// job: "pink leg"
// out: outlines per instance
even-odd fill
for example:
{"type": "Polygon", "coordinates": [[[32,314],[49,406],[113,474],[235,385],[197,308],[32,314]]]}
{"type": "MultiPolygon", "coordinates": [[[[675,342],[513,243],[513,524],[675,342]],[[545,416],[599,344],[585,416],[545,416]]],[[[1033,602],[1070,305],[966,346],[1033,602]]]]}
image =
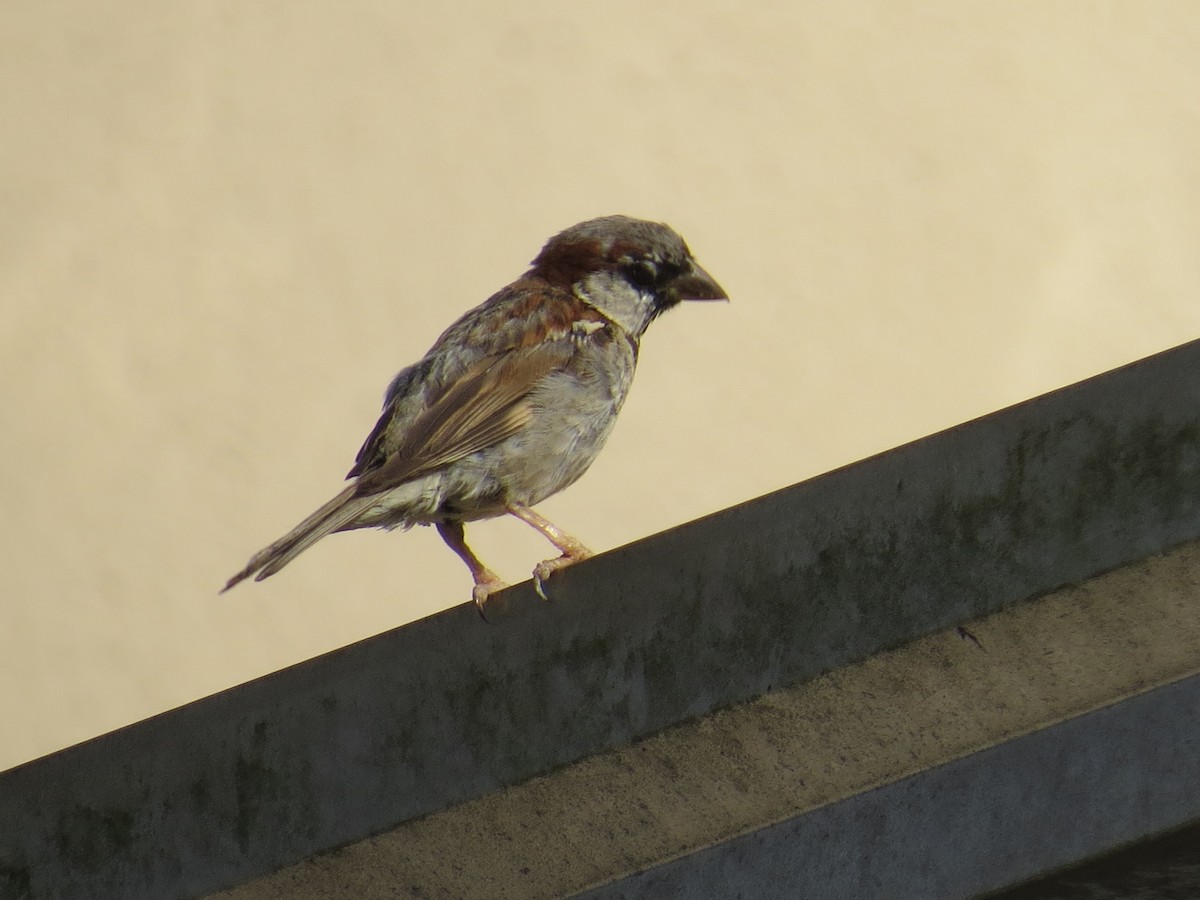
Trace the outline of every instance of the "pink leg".
{"type": "Polygon", "coordinates": [[[556,571],[593,555],[592,551],[571,535],[567,534],[530,508],[514,504],[507,507],[508,512],[534,528],[546,537],[561,553],[561,557],[543,561],[536,566],[533,572],[535,590],[542,599],[548,599],[542,583],[556,571]]]}
{"type": "Polygon", "coordinates": [[[461,522],[449,521],[436,523],[437,529],[443,540],[466,564],[470,570],[474,580],[473,599],[481,615],[486,602],[492,594],[508,586],[493,572],[485,566],[466,544],[464,527],[461,522]]]}

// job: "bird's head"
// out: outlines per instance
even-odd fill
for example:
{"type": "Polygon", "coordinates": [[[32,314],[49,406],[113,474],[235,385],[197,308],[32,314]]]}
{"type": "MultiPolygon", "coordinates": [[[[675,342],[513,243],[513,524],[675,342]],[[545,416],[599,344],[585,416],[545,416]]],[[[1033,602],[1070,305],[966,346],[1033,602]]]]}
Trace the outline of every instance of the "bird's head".
{"type": "Polygon", "coordinates": [[[551,238],[533,262],[532,274],[571,292],[621,326],[629,334],[638,339],[656,317],[685,300],[728,300],[726,292],[694,259],[683,238],[667,225],[623,216],[608,216],[573,225],[551,238]]]}

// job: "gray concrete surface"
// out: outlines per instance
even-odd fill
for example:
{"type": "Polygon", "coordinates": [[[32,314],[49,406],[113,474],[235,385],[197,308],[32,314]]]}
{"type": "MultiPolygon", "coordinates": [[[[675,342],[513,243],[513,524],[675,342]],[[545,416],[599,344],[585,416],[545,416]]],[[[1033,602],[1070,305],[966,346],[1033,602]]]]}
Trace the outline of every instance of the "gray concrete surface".
{"type": "Polygon", "coordinates": [[[986,895],[986,900],[1192,900],[1200,896],[1200,819],[1180,828],[1148,837],[1097,858],[1091,858],[1013,887],[986,895]]]}
{"type": "Polygon", "coordinates": [[[972,640],[952,627],[800,684],[680,725],[505,790],[402,825],[397,829],[220,894],[220,900],[347,900],[402,895],[443,900],[529,900],[580,895],[592,898],[960,898],[1003,886],[1200,816],[1200,614],[1200,542],[967,624],[972,640]]]}
{"type": "Polygon", "coordinates": [[[554,576],[550,603],[539,603],[526,584],[504,594],[490,625],[462,606],[0,774],[0,884],[7,895],[39,897],[184,897],[207,893],[468,800],[703,714],[793,684],[935,631],[1200,537],[1200,344],[1193,343],[625,547],[554,576]]]}

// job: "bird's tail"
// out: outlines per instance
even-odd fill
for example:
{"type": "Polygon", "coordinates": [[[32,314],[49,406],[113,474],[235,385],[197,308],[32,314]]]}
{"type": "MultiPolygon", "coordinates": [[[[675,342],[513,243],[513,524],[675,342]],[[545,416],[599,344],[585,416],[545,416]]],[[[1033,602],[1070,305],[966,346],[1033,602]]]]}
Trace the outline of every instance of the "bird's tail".
{"type": "Polygon", "coordinates": [[[372,496],[355,496],[355,486],[351,485],[317,510],[285,535],[254,555],[243,569],[229,579],[220,592],[223,593],[252,575],[260,581],[276,573],[302,552],[327,535],[346,526],[372,505],[376,498],[372,496]]]}

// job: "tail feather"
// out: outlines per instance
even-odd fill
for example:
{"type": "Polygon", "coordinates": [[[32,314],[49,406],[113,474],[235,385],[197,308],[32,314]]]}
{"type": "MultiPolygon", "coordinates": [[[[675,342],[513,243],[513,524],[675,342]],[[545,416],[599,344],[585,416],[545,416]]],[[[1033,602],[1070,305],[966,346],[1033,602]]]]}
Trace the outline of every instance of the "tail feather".
{"type": "Polygon", "coordinates": [[[318,509],[295,527],[290,532],[255,554],[243,569],[229,579],[221,590],[221,594],[253,575],[256,581],[260,581],[276,573],[302,552],[327,535],[347,525],[372,505],[376,498],[372,496],[355,496],[355,486],[351,485],[318,509]]]}

